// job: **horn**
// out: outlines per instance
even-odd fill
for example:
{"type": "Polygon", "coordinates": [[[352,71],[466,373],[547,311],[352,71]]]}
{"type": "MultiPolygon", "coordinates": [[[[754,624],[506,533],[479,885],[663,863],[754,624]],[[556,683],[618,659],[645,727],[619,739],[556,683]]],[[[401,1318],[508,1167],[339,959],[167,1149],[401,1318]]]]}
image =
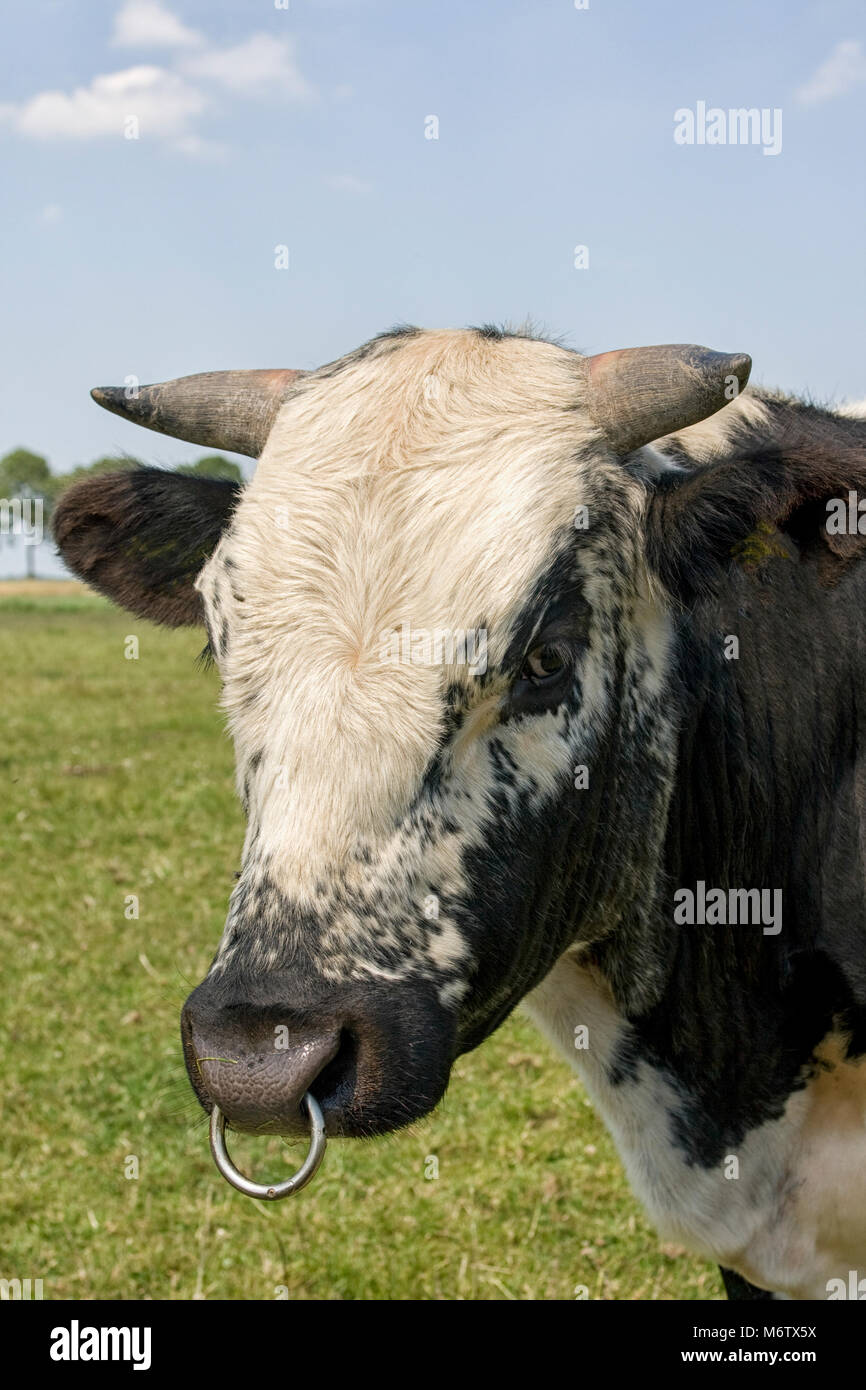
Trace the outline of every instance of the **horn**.
{"type": "Polygon", "coordinates": [[[611,351],[588,358],[589,412],[618,452],[625,454],[643,445],[705,419],[727,405],[748,382],[752,359],[744,353],[725,354],[692,344],[672,344],[611,351]]]}
{"type": "Polygon", "coordinates": [[[90,395],[103,408],[145,427],[192,443],[228,450],[256,458],[261,454],[277,414],[294,381],[306,373],[288,369],[209,372],[188,376],[162,383],[140,387],[134,396],[128,396],[128,388],[94,388],[90,395]]]}

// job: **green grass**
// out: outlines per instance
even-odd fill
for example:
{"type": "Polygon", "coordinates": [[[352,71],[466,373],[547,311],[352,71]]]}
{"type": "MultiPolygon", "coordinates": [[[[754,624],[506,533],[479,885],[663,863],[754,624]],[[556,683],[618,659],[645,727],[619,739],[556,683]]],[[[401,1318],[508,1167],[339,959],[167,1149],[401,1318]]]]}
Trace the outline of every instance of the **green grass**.
{"type": "MultiPolygon", "coordinates": [[[[577,1082],[524,1019],[515,1016],[477,1052],[459,1061],[446,1099],[433,1116],[409,1131],[374,1142],[332,1142],[315,1183],[300,1195],[269,1207],[232,1192],[212,1166],[201,1116],[184,1075],[177,1020],[184,995],[203,977],[217,943],[244,830],[232,783],[232,753],[216,707],[217,678],[195,668],[201,633],[159,631],[91,597],[0,600],[0,665],[4,685],[0,838],[5,884],[0,901],[0,947],[3,959],[0,1223],[0,1277],[43,1278],[45,1298],[272,1299],[283,1289],[291,1299],[571,1299],[580,1284],[596,1299],[718,1298],[722,1289],[717,1271],[675,1249],[663,1250],[626,1186],[616,1153],[577,1082]],[[139,638],[139,660],[124,659],[124,638],[139,638]],[[125,899],[139,897],[139,919],[125,917],[125,899]],[[427,1156],[438,1158],[439,1178],[424,1178],[427,1156]],[[139,1177],[124,1176],[129,1154],[138,1160],[139,1177]]],[[[234,1155],[258,1177],[285,1177],[299,1156],[277,1139],[235,1140],[234,1155]]]]}

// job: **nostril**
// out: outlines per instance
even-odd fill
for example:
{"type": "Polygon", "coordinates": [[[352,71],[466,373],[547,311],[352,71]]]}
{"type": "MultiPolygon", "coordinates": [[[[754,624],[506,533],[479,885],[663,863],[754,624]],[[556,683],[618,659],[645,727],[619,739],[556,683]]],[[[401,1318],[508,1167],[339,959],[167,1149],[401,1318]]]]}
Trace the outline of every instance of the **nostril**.
{"type": "MultiPolygon", "coordinates": [[[[344,1065],[333,1072],[354,1073],[355,1048],[347,1045],[339,1027],[283,1022],[287,1015],[285,1008],[230,1004],[217,1009],[185,1008],[182,1019],[182,1035],[185,1060],[192,1085],[206,1110],[217,1104],[232,1129],[286,1134],[306,1132],[307,1125],[302,1113],[303,1094],[314,1087],[340,1053],[345,1053],[344,1065]]],[[[331,1094],[337,1083],[329,1080],[322,1093],[331,1094]]]]}
{"type": "Polygon", "coordinates": [[[349,1105],[356,1088],[358,1060],[358,1040],[351,1031],[345,1028],[340,1031],[338,1051],[313,1080],[308,1088],[323,1109],[338,1109],[349,1105]]]}

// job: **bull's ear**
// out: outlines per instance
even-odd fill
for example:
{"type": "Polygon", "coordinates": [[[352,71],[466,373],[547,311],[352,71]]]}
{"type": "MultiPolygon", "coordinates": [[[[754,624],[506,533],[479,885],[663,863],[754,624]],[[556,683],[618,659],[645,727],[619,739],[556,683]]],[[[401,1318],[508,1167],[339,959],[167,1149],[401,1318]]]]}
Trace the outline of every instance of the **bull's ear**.
{"type": "Polygon", "coordinates": [[[778,470],[776,478],[768,477],[751,461],[728,460],[687,473],[673,472],[662,474],[651,497],[647,515],[647,548],[649,565],[671,595],[690,607],[699,598],[714,591],[736,557],[737,549],[762,523],[767,524],[788,511],[790,503],[784,470],[778,470]]]}
{"type": "Polygon", "coordinates": [[[240,487],[237,483],[172,473],[152,467],[89,478],[70,488],[57,503],[51,524],[61,557],[75,574],[118,604],[147,619],[172,626],[203,623],[201,599],[192,583],[213,551],[239,498],[240,487]]]}
{"type": "Polygon", "coordinates": [[[866,492],[866,440],[861,422],[842,422],[831,414],[804,407],[783,417],[787,422],[779,440],[744,448],[743,453],[688,472],[673,471],[662,474],[649,501],[646,525],[648,564],[671,594],[689,606],[697,599],[716,590],[733,563],[754,569],[768,562],[812,564],[822,585],[832,587],[863,554],[864,538],[860,535],[837,537],[828,533],[828,506],[832,499],[847,498],[850,489],[866,492]]]}

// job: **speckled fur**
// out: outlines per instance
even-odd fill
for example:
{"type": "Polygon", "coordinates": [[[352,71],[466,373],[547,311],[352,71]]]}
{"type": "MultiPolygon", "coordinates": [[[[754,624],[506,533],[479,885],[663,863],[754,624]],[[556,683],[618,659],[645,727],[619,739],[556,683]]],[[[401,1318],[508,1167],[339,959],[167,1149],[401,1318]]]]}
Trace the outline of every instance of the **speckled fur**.
{"type": "MultiPolygon", "coordinates": [[[[198,580],[237,750],[239,788],[250,818],[242,868],[214,969],[273,970],[304,959],[328,982],[370,976],[393,982],[415,975],[437,981],[441,1001],[458,1006],[478,970],[477,895],[485,890],[466,869],[510,828],[539,823],[552,801],[565,793],[579,822],[595,800],[571,787],[574,766],[591,763],[597,776],[607,755],[605,731],[615,722],[617,746],[641,741],[641,759],[656,762],[658,825],[670,776],[671,727],[662,707],[662,678],[669,634],[666,618],[642,569],[637,538],[646,489],[614,459],[576,400],[581,387],[573,355],[550,344],[516,338],[490,340],[471,332],[411,336],[394,345],[390,340],[302,382],[286,404],[228,531],[198,580]],[[532,604],[553,559],[570,554],[593,620],[578,674],[580,698],[533,718],[501,720],[511,680],[500,666],[528,606],[536,626],[544,614],[532,604]],[[425,629],[483,627],[489,632],[489,672],[479,680],[462,668],[382,664],[379,634],[403,621],[425,629]],[[570,525],[578,504],[589,508],[588,531],[570,525]],[[439,916],[424,915],[432,897],[439,916]]],[[[506,989],[512,1005],[537,977],[538,962],[528,960],[506,989]]],[[[652,886],[623,862],[618,896],[634,898],[652,886]]],[[[607,930],[609,902],[592,905],[593,932],[607,930]]],[[[475,1003],[473,1014],[487,1015],[490,999],[475,1003]]]]}

